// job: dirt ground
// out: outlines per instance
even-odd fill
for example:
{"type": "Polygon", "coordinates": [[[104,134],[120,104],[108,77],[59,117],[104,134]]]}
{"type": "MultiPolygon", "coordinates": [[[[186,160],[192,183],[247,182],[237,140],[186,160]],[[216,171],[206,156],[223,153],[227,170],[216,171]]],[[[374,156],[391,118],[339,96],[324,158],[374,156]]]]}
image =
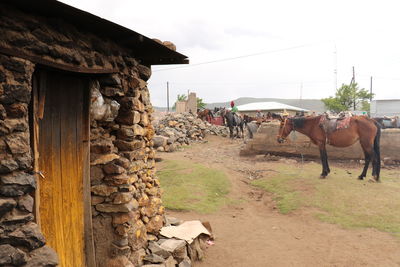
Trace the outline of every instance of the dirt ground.
{"type": "MultiPolygon", "coordinates": [[[[237,201],[212,214],[200,214],[193,212],[184,212],[168,211],[167,214],[184,220],[198,220],[210,222],[215,236],[215,244],[207,248],[205,260],[195,263],[196,267],[206,267],[228,266],[233,267],[284,266],[400,266],[400,241],[389,234],[372,229],[354,230],[343,229],[339,226],[322,222],[311,216],[310,211],[305,208],[288,215],[283,215],[276,209],[275,204],[270,195],[248,184],[250,174],[256,175],[258,170],[263,170],[271,168],[271,162],[239,157],[239,153],[242,141],[213,136],[209,136],[208,143],[192,145],[189,149],[172,153],[159,153],[158,156],[164,159],[185,159],[225,171],[229,178],[232,185],[229,197],[237,201]]],[[[296,165],[301,163],[290,163],[296,165]]]]}

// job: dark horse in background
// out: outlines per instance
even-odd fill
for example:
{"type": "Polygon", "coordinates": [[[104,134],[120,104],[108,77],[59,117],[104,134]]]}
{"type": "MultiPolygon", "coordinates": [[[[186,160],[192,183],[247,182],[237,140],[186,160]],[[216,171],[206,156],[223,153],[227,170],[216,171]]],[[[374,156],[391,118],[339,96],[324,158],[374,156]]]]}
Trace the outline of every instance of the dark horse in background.
{"type": "Polygon", "coordinates": [[[203,119],[201,120],[206,121],[210,122],[212,118],[214,118],[213,112],[209,109],[205,109],[201,111],[199,109],[197,113],[198,118],[203,119]]]}
{"type": "Polygon", "coordinates": [[[266,116],[259,117],[255,117],[247,115],[243,115],[244,120],[248,123],[253,121],[257,123],[258,124],[262,124],[260,123],[274,120],[279,120],[283,117],[280,114],[268,112],[266,115],[266,116]]]}
{"type": "Polygon", "coordinates": [[[249,138],[252,139],[254,135],[254,134],[263,122],[267,122],[275,120],[281,120],[282,117],[279,114],[275,113],[268,112],[266,116],[260,117],[254,117],[244,114],[243,117],[245,124],[246,124],[249,135],[249,138]]]}
{"type": "Polygon", "coordinates": [[[236,129],[236,136],[239,137],[244,138],[244,131],[243,129],[246,123],[242,117],[237,114],[230,111],[224,108],[220,111],[222,116],[224,120],[224,124],[229,128],[230,134],[230,138],[234,139],[234,129],[236,129]],[[239,132],[240,130],[240,134],[239,136],[239,132]]]}
{"type": "Polygon", "coordinates": [[[372,161],[372,175],[375,182],[379,182],[380,170],[380,141],[381,127],[377,122],[364,116],[354,116],[349,118],[349,123],[347,127],[342,129],[330,131],[325,131],[321,124],[322,121],[328,120],[323,116],[296,118],[288,118],[282,119],[277,139],[281,144],[292,131],[297,131],[309,137],[313,143],[319,147],[322,165],[322,172],[320,177],[324,178],[328,175],[330,171],[328,163],[328,159],[326,149],[326,143],[336,147],[347,147],[359,141],[364,152],[365,158],[365,164],[362,172],[358,178],[362,180],[366,175],[370,161],[372,161]]]}

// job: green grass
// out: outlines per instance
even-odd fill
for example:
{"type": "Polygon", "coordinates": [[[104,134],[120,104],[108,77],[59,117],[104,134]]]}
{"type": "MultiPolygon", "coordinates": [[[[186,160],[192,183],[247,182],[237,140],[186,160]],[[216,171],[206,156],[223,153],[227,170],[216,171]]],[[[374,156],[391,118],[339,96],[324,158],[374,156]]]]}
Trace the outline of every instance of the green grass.
{"type": "Polygon", "coordinates": [[[169,209],[178,210],[190,210],[202,213],[209,213],[217,211],[217,209],[228,202],[227,196],[230,186],[229,181],[224,172],[201,165],[192,163],[188,161],[168,160],[161,164],[161,168],[158,172],[162,188],[164,192],[162,199],[165,207],[169,209]]]}
{"type": "Polygon", "coordinates": [[[312,163],[308,163],[300,167],[291,167],[281,164],[277,166],[277,173],[270,177],[258,180],[252,182],[253,185],[264,189],[273,194],[281,213],[286,214],[303,207],[312,207],[319,211],[315,213],[315,216],[324,221],[338,224],[346,228],[374,228],[379,230],[388,232],[400,237],[400,171],[393,171],[383,170],[381,175],[382,183],[371,183],[357,180],[357,176],[361,171],[361,166],[356,169],[349,169],[350,175],[345,169],[334,166],[331,167],[331,173],[327,179],[317,179],[321,169],[320,164],[312,163]]]}

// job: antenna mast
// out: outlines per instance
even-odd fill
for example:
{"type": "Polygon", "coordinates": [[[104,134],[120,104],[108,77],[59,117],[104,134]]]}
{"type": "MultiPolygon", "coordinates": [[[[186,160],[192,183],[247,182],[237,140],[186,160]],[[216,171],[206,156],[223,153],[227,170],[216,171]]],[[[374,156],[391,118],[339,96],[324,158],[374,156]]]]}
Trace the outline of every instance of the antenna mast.
{"type": "Polygon", "coordinates": [[[337,51],[336,42],[334,45],[334,89],[335,93],[338,87],[337,86],[337,72],[338,74],[337,67],[337,51]]]}

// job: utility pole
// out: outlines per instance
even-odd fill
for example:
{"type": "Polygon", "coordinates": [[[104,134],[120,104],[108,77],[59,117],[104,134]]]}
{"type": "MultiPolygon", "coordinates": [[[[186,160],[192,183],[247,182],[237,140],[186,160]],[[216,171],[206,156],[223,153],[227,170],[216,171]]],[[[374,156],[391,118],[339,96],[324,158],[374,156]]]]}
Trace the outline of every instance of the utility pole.
{"type": "Polygon", "coordinates": [[[355,70],[353,65],[352,70],[353,73],[352,78],[350,84],[350,85],[354,83],[355,83],[355,70]]]}
{"type": "Polygon", "coordinates": [[[169,114],[169,83],[167,80],[167,111],[169,114]]]}
{"type": "Polygon", "coordinates": [[[303,82],[301,82],[300,89],[300,96],[299,107],[303,108],[302,107],[302,96],[303,86],[303,82]]]}
{"type": "MultiPolygon", "coordinates": [[[[355,82],[355,70],[353,65],[352,70],[353,73],[352,78],[350,84],[350,88],[355,82]]],[[[356,108],[356,100],[355,91],[352,93],[354,93],[353,98],[353,109],[355,112],[356,108]]]]}
{"type": "Polygon", "coordinates": [[[335,42],[334,49],[334,89],[336,93],[338,87],[337,86],[337,72],[338,74],[337,65],[337,49],[336,44],[335,42]]]}
{"type": "Polygon", "coordinates": [[[370,94],[371,94],[370,98],[370,102],[372,102],[372,90],[373,78],[371,75],[370,80],[370,94]]]}

